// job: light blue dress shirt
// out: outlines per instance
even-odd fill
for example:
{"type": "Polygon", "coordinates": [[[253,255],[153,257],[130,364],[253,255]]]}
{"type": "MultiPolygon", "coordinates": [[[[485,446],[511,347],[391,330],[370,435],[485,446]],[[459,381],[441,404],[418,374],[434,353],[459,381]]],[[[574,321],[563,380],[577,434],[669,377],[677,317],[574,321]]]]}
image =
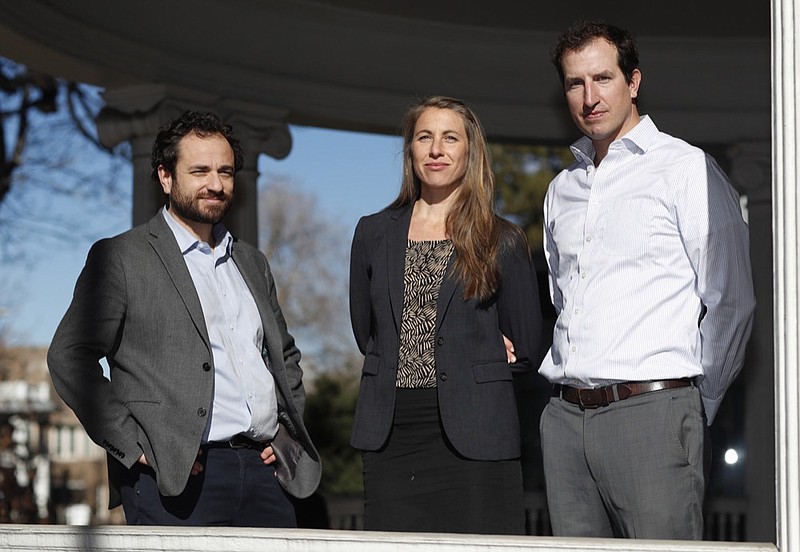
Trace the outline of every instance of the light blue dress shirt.
{"type": "Polygon", "coordinates": [[[254,299],[232,257],[233,238],[222,223],[214,225],[212,232],[216,247],[200,241],[171,216],[165,207],[162,212],[177,241],[201,302],[214,362],[214,393],[212,410],[203,441],[225,441],[238,434],[243,434],[257,441],[271,440],[277,432],[277,403],[274,381],[262,358],[263,332],[260,315],[254,299]]]}

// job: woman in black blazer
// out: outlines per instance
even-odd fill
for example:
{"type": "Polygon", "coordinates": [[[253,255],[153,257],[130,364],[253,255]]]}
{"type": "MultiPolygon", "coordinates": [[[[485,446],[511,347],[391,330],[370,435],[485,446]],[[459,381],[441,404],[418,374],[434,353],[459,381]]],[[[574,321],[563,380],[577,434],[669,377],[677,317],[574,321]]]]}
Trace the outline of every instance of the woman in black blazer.
{"type": "Polygon", "coordinates": [[[495,187],[487,145],[481,125],[471,109],[458,100],[434,96],[407,111],[403,124],[404,154],[402,191],[387,209],[359,220],[351,251],[350,294],[351,321],[358,345],[365,358],[351,444],[364,451],[365,529],[376,530],[510,534],[524,534],[524,514],[520,454],[520,431],[512,379],[514,371],[532,370],[538,353],[541,324],[536,278],[524,232],[494,213],[495,187]],[[514,352],[505,350],[504,335],[514,344],[514,352]]]}

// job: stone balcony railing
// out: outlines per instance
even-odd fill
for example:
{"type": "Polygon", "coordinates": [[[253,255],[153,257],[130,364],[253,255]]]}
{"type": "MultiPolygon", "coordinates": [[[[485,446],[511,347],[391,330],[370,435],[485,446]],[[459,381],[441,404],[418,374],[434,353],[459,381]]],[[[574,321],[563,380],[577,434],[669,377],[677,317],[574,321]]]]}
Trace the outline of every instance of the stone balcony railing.
{"type": "MultiPolygon", "coordinates": [[[[740,542],[746,539],[745,527],[747,503],[745,499],[737,498],[709,497],[706,502],[704,539],[711,541],[727,541],[740,542]]],[[[359,530],[363,528],[363,503],[361,497],[338,497],[327,500],[329,528],[341,530],[359,530]]],[[[527,534],[531,535],[550,536],[550,527],[544,492],[525,492],[525,499],[527,534]]]]}
{"type": "Polygon", "coordinates": [[[581,551],[602,552],[723,552],[778,552],[774,544],[665,541],[539,537],[512,537],[440,534],[383,533],[379,532],[289,529],[142,527],[113,526],[81,527],[33,525],[0,525],[0,550],[7,552],[92,552],[96,551],[123,552],[370,552],[571,552],[581,551]]]}

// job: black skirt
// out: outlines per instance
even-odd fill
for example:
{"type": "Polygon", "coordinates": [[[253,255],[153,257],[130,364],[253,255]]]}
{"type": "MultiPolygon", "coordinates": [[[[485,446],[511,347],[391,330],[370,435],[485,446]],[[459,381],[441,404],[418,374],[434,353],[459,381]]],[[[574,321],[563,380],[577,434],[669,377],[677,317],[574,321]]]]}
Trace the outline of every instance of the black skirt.
{"type": "Polygon", "coordinates": [[[363,453],[365,500],[365,529],[383,531],[473,533],[480,534],[525,534],[521,465],[519,460],[485,461],[470,460],[458,454],[445,435],[440,421],[436,389],[407,389],[397,388],[394,424],[387,444],[379,451],[363,453]]]}

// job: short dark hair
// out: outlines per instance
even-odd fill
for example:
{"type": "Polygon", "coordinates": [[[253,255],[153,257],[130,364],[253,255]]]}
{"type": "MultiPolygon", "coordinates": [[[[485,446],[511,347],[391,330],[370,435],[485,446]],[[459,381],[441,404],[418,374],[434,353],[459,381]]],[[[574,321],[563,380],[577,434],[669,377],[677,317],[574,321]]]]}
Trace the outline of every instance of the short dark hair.
{"type": "Polygon", "coordinates": [[[178,156],[178,145],[181,139],[192,132],[203,138],[217,133],[222,136],[229,142],[234,154],[234,170],[239,171],[243,165],[243,153],[240,143],[233,135],[232,127],[224,123],[219,116],[214,113],[208,112],[186,111],[160,129],[153,144],[151,160],[151,177],[155,183],[159,184],[158,167],[163,166],[169,173],[174,174],[178,156]]]}
{"type": "Polygon", "coordinates": [[[592,41],[598,38],[604,39],[616,47],[618,64],[626,80],[630,85],[634,70],[639,69],[639,55],[635,37],[629,32],[609,24],[600,22],[579,20],[572,24],[560,37],[555,47],[551,53],[551,59],[558,73],[562,84],[564,80],[564,74],[562,64],[562,59],[565,53],[581,50],[592,41]]]}

